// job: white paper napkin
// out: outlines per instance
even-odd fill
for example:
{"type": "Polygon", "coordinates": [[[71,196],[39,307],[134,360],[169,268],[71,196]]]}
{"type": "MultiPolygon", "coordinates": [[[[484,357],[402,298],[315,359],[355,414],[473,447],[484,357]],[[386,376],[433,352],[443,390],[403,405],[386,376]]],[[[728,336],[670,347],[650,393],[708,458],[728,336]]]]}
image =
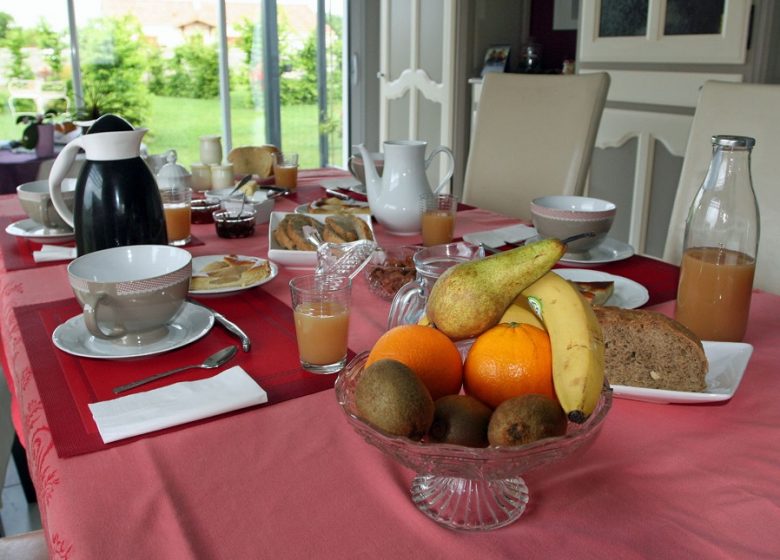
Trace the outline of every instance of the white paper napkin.
{"type": "Polygon", "coordinates": [[[478,244],[482,243],[491,248],[496,248],[504,245],[507,243],[518,243],[537,235],[535,228],[520,224],[508,226],[492,230],[471,233],[463,235],[463,239],[471,243],[478,244]]]}
{"type": "Polygon", "coordinates": [[[33,258],[36,263],[63,260],[71,260],[77,257],[77,249],[74,247],[69,247],[57,245],[42,245],[41,249],[37,251],[33,251],[33,258]]]}
{"type": "Polygon", "coordinates": [[[182,382],[148,391],[88,405],[104,442],[108,443],[133,436],[147,433],[267,402],[267,393],[239,366],[234,366],[212,377],[198,381],[182,382]]]}

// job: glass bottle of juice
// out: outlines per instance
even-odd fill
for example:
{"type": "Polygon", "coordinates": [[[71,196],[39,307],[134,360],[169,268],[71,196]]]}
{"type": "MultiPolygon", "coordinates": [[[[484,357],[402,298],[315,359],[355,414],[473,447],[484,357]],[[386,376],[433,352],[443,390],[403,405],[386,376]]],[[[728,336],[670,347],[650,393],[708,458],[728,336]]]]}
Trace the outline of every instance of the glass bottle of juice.
{"type": "Polygon", "coordinates": [[[681,271],[677,297],[675,317],[703,340],[724,341],[741,341],[744,337],[749,311],[759,238],[759,211],[750,173],[750,155],[756,140],[750,137],[734,136],[714,136],[712,159],[706,176],[692,203],[686,222],[681,271]]]}

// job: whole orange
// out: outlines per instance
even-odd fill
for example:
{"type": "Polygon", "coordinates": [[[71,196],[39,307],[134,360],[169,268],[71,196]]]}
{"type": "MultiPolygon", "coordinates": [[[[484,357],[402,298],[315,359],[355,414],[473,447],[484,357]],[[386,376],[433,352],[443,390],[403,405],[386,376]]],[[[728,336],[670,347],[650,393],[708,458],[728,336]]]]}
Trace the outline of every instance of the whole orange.
{"type": "Polygon", "coordinates": [[[433,327],[418,325],[399,325],[385,332],[378,340],[369,353],[366,366],[384,358],[394,359],[403,363],[413,371],[425,384],[434,400],[445,395],[459,393],[462,382],[462,359],[456,346],[445,334],[433,327]]]}
{"type": "Polygon", "coordinates": [[[547,332],[529,324],[511,323],[501,323],[478,336],[469,351],[464,364],[464,389],[466,393],[494,408],[505,400],[520,395],[533,393],[540,394],[556,399],[552,377],[552,360],[550,342],[547,332]]]}

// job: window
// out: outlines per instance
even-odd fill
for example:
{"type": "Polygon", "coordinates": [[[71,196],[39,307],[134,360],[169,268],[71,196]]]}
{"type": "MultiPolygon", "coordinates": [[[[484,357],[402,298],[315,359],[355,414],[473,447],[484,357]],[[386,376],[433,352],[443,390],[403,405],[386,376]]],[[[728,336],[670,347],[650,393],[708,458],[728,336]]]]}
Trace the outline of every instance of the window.
{"type": "MultiPolygon", "coordinates": [[[[29,78],[43,84],[58,81],[67,85],[71,109],[79,108],[82,120],[107,112],[116,112],[128,118],[135,125],[150,128],[144,142],[152,154],[174,147],[185,166],[198,160],[198,136],[222,133],[224,147],[270,142],[300,153],[302,168],[343,163],[345,157],[342,64],[344,0],[226,0],[223,11],[219,0],[112,0],[74,2],[79,63],[71,72],[68,44],[71,38],[65,2],[61,0],[40,0],[31,4],[0,8],[0,33],[4,21],[8,22],[0,51],[0,83],[6,97],[11,79],[29,78]],[[220,51],[223,20],[226,52],[220,51]],[[221,60],[227,70],[221,75],[221,60]]],[[[0,138],[18,138],[22,129],[14,124],[14,112],[9,109],[0,115],[0,138]]],[[[35,112],[28,99],[20,108],[35,112]]]]}

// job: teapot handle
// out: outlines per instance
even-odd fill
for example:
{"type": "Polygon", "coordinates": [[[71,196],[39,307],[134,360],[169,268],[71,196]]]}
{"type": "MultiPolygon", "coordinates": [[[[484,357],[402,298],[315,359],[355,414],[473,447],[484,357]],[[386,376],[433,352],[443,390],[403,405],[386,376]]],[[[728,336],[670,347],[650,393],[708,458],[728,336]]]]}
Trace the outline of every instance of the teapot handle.
{"type": "Polygon", "coordinates": [[[446,154],[449,158],[450,163],[449,168],[445,174],[444,178],[440,182],[433,192],[435,194],[442,190],[449,182],[453,175],[455,162],[453,154],[450,149],[444,146],[437,146],[425,161],[425,165],[426,171],[429,166],[433,158],[440,153],[446,154]]]}
{"type": "Polygon", "coordinates": [[[58,155],[51,169],[49,179],[49,190],[53,205],[60,216],[70,227],[74,227],[74,216],[67,206],[62,195],[61,185],[71,165],[75,159],[79,149],[82,147],[81,141],[81,137],[77,137],[66,145],[58,155]]]}

